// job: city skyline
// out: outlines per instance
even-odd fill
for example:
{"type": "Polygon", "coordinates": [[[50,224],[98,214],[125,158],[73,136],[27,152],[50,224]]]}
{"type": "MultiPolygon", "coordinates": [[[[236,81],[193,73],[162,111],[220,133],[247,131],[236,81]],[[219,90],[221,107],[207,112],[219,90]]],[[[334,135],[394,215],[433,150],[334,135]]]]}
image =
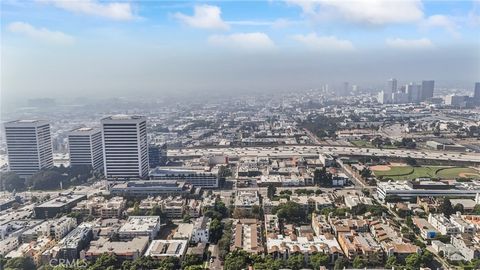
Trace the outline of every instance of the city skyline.
{"type": "Polygon", "coordinates": [[[359,84],[371,84],[383,82],[387,77],[406,78],[410,81],[433,79],[440,85],[459,84],[468,87],[478,80],[480,56],[478,51],[479,1],[353,1],[336,3],[328,1],[218,2],[103,2],[96,1],[65,2],[53,1],[2,1],[2,99],[9,101],[26,96],[53,96],[66,97],[80,93],[102,97],[138,94],[160,96],[165,93],[215,92],[227,94],[233,92],[286,91],[315,88],[320,84],[347,81],[359,84]]]}
{"type": "Polygon", "coordinates": [[[250,270],[480,269],[480,0],[266,0],[262,1],[132,0],[2,0],[1,4],[0,148],[0,269],[13,270],[103,269],[250,270]]]}

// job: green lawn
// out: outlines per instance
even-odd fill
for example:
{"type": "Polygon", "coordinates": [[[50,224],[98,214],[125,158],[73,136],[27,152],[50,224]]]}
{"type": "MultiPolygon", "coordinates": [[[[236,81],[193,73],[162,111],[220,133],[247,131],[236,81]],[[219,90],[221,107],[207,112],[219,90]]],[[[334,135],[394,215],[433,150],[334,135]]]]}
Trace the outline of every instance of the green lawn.
{"type": "Polygon", "coordinates": [[[453,178],[460,177],[458,176],[462,173],[468,174],[465,176],[469,178],[480,179],[480,172],[471,168],[446,168],[448,169],[444,169],[437,172],[437,176],[441,178],[453,178]]]}
{"type": "Polygon", "coordinates": [[[369,141],[365,140],[351,140],[353,141],[349,141],[355,146],[360,147],[366,147],[373,148],[373,146],[369,141]]]}
{"type": "Polygon", "coordinates": [[[471,178],[480,178],[480,173],[474,169],[468,168],[447,167],[443,166],[425,166],[421,167],[401,166],[392,166],[390,171],[374,171],[376,176],[383,176],[383,178],[390,178],[394,180],[408,180],[425,177],[434,178],[448,179],[452,179],[459,178],[459,173],[469,173],[473,175],[466,175],[471,178]]]}

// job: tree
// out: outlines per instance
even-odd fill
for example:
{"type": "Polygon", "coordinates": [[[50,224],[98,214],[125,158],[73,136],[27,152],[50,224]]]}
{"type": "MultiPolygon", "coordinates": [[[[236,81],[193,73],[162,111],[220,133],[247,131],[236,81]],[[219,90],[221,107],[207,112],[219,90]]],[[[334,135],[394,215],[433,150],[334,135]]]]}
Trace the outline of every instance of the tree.
{"type": "Polygon", "coordinates": [[[413,220],[410,215],[406,217],[405,223],[409,228],[413,229],[415,227],[413,221],[413,220]]]}
{"type": "Polygon", "coordinates": [[[356,206],[352,207],[352,214],[357,215],[362,215],[366,213],[367,211],[367,206],[365,204],[361,203],[357,204],[356,206]]]}
{"type": "Polygon", "coordinates": [[[159,205],[154,205],[150,211],[148,211],[147,215],[152,216],[161,216],[162,214],[161,207],[157,206],[159,205]]]}
{"type": "Polygon", "coordinates": [[[303,254],[299,253],[298,254],[294,254],[290,256],[287,260],[287,267],[291,268],[293,270],[298,270],[304,267],[304,258],[303,254]]]}
{"type": "Polygon", "coordinates": [[[305,218],[305,213],[302,207],[302,206],[297,203],[292,201],[290,201],[281,204],[273,209],[273,213],[277,215],[279,218],[284,220],[290,223],[298,223],[296,224],[303,222],[305,218]]]}
{"type": "Polygon", "coordinates": [[[188,267],[197,265],[202,264],[202,258],[199,256],[191,254],[187,254],[182,261],[181,264],[182,269],[184,269],[188,267]]]}
{"type": "Polygon", "coordinates": [[[219,167],[218,174],[219,177],[224,179],[228,177],[232,176],[232,171],[227,167],[223,165],[219,167]]]}
{"type": "Polygon", "coordinates": [[[321,168],[323,169],[316,169],[314,172],[314,184],[327,187],[331,187],[332,185],[332,174],[327,172],[326,169],[326,167],[321,168]]]}
{"type": "Polygon", "coordinates": [[[267,196],[269,199],[273,199],[273,196],[274,198],[276,192],[276,188],[273,184],[269,184],[267,188],[267,196]]]}
{"type": "Polygon", "coordinates": [[[419,254],[413,253],[415,254],[410,254],[410,255],[406,257],[405,262],[406,266],[410,269],[416,269],[420,268],[421,262],[421,258],[419,254]]]}
{"type": "Polygon", "coordinates": [[[348,261],[345,258],[341,257],[343,258],[338,258],[335,262],[334,266],[334,270],[342,270],[348,265],[348,261]]]}
{"type": "Polygon", "coordinates": [[[444,214],[447,218],[448,217],[455,212],[452,206],[451,202],[448,198],[444,198],[441,205],[439,207],[439,212],[444,214]]]}
{"type": "Polygon", "coordinates": [[[407,165],[412,166],[417,166],[418,162],[417,164],[417,160],[409,156],[405,158],[405,161],[407,165]]]}
{"type": "Polygon", "coordinates": [[[99,256],[96,260],[94,264],[89,267],[89,270],[103,270],[112,269],[111,266],[114,269],[118,268],[119,264],[119,262],[117,259],[116,255],[114,254],[103,253],[103,254],[99,256]]]}
{"type": "Polygon", "coordinates": [[[228,221],[224,226],[223,233],[220,239],[217,244],[219,251],[219,258],[224,259],[230,250],[230,245],[232,237],[232,221],[228,221]]]}
{"type": "Polygon", "coordinates": [[[187,270],[204,270],[204,269],[203,265],[190,265],[192,266],[188,266],[183,269],[187,270]]]}
{"type": "Polygon", "coordinates": [[[430,264],[433,259],[433,254],[429,251],[425,249],[427,248],[423,248],[422,250],[421,261],[421,266],[424,267],[430,264]]]}
{"type": "Polygon", "coordinates": [[[372,172],[369,168],[366,167],[362,169],[360,173],[361,177],[365,179],[366,178],[367,178],[371,176],[372,172]]]}
{"type": "Polygon", "coordinates": [[[283,268],[285,268],[285,262],[282,260],[277,259],[273,259],[271,255],[267,255],[263,258],[260,256],[250,256],[253,261],[253,265],[254,269],[265,270],[277,270],[283,268]]]}
{"type": "Polygon", "coordinates": [[[371,143],[372,145],[378,148],[379,147],[383,144],[383,140],[379,137],[377,137],[373,139],[372,138],[371,143]]]}
{"type": "Polygon", "coordinates": [[[247,267],[248,258],[248,254],[246,251],[240,250],[234,250],[234,251],[228,254],[227,255],[225,259],[224,265],[224,269],[227,270],[241,270],[247,267]]]}
{"type": "Polygon", "coordinates": [[[31,257],[17,257],[15,258],[9,259],[5,265],[5,269],[8,270],[35,270],[36,268],[34,263],[31,257]]]}
{"type": "Polygon", "coordinates": [[[133,211],[130,213],[135,216],[136,215],[140,215],[142,214],[139,205],[140,205],[139,202],[135,202],[133,207],[133,211]]]}
{"type": "Polygon", "coordinates": [[[61,173],[55,170],[51,169],[44,169],[32,175],[29,181],[33,189],[40,190],[45,190],[60,189],[60,183],[64,184],[64,187],[68,186],[67,183],[67,177],[61,173]]]}
{"type": "Polygon", "coordinates": [[[359,268],[364,268],[365,266],[365,262],[360,256],[356,256],[353,261],[353,267],[358,269],[359,268]]]}
{"type": "MultiPolygon", "coordinates": [[[[158,269],[164,270],[177,269],[179,268],[179,264],[180,264],[179,258],[175,257],[168,257],[159,261],[158,269]]],[[[147,268],[150,269],[152,268],[147,268]]]]}
{"type": "Polygon", "coordinates": [[[183,217],[183,222],[185,223],[189,223],[191,219],[191,217],[187,212],[183,217]]]}
{"type": "Polygon", "coordinates": [[[220,220],[216,219],[213,219],[210,223],[209,231],[210,241],[210,242],[215,243],[217,243],[222,235],[223,230],[223,226],[220,220]]]}
{"type": "Polygon", "coordinates": [[[473,214],[478,215],[480,215],[480,204],[479,204],[475,205],[475,206],[473,210],[473,214]]]}
{"type": "Polygon", "coordinates": [[[313,268],[315,269],[319,269],[322,266],[326,266],[329,264],[330,260],[329,255],[328,255],[324,253],[316,253],[310,256],[310,263],[311,263],[313,268]]]}
{"type": "Polygon", "coordinates": [[[464,212],[464,206],[462,204],[458,203],[454,206],[453,211],[453,213],[459,212],[462,213],[464,212]]]}
{"type": "Polygon", "coordinates": [[[26,184],[24,179],[18,176],[15,172],[11,171],[9,172],[4,172],[0,174],[0,179],[1,183],[0,188],[11,192],[15,190],[16,191],[24,191],[26,188],[26,184]]]}
{"type": "Polygon", "coordinates": [[[385,268],[391,269],[392,268],[396,266],[397,264],[397,259],[395,255],[390,255],[387,259],[385,266],[385,268]]]}

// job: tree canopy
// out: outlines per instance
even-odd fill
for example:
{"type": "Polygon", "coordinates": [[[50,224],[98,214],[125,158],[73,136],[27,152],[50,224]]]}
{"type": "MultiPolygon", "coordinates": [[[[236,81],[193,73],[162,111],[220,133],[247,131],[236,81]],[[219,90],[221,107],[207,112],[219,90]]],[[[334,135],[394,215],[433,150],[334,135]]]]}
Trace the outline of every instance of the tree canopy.
{"type": "Polygon", "coordinates": [[[296,223],[296,224],[304,222],[306,217],[306,214],[302,206],[297,203],[292,201],[287,201],[289,202],[283,203],[273,209],[273,213],[277,215],[278,217],[279,218],[284,220],[287,222],[292,223],[296,223]]]}

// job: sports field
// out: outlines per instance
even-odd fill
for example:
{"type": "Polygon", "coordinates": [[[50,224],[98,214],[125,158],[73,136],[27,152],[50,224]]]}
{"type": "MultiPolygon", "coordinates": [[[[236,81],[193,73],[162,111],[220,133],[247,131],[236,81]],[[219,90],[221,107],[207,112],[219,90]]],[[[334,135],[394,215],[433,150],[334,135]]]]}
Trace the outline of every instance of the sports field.
{"type": "Polygon", "coordinates": [[[374,172],[374,174],[378,177],[382,176],[384,180],[389,178],[395,180],[408,180],[425,177],[431,178],[450,179],[460,178],[462,177],[474,179],[480,179],[480,172],[474,169],[466,167],[457,167],[435,166],[423,166],[419,167],[405,166],[392,166],[382,165],[380,166],[373,166],[369,168],[374,172]]]}

